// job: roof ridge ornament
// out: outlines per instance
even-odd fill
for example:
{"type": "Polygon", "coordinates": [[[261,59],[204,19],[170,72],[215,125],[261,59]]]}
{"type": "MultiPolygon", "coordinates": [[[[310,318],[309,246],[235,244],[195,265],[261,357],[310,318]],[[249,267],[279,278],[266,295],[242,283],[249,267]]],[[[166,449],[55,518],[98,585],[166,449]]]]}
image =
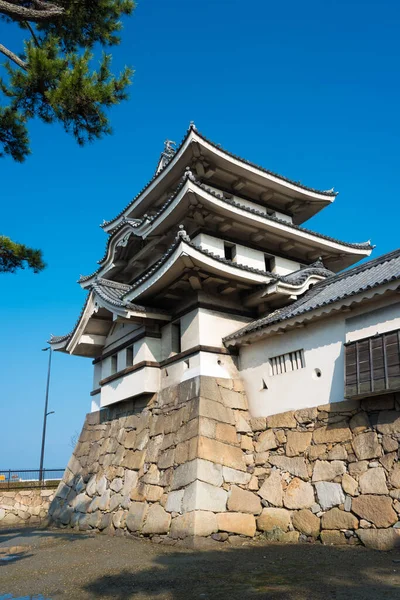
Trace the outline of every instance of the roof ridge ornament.
{"type": "Polygon", "coordinates": [[[189,130],[192,130],[197,131],[197,128],[193,120],[191,120],[189,126],[189,130]]]}
{"type": "Polygon", "coordinates": [[[157,174],[167,166],[174,156],[176,152],[176,142],[168,139],[164,143],[164,148],[162,152],[157,166],[156,173],[157,174]]]}
{"type": "Polygon", "coordinates": [[[190,242],[190,238],[185,229],[183,224],[179,225],[179,229],[176,236],[176,240],[182,240],[188,242],[190,242]]]}
{"type": "Polygon", "coordinates": [[[191,171],[190,167],[187,166],[185,169],[184,177],[185,179],[189,179],[192,181],[196,182],[195,176],[194,176],[192,171],[191,171]]]}

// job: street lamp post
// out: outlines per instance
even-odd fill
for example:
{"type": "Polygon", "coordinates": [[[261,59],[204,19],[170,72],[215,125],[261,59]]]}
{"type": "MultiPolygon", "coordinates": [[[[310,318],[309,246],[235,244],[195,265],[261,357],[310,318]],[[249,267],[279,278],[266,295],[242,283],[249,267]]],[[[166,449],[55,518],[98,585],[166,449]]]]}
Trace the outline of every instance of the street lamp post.
{"type": "Polygon", "coordinates": [[[42,442],[41,446],[40,467],[39,471],[40,481],[42,482],[44,478],[43,467],[44,459],[45,443],[46,431],[47,419],[48,415],[55,413],[52,411],[48,412],[48,405],[49,391],[51,368],[52,352],[51,347],[47,347],[41,350],[45,351],[49,351],[49,357],[47,374],[47,378],[45,398],[45,402],[43,423],[42,442]]]}

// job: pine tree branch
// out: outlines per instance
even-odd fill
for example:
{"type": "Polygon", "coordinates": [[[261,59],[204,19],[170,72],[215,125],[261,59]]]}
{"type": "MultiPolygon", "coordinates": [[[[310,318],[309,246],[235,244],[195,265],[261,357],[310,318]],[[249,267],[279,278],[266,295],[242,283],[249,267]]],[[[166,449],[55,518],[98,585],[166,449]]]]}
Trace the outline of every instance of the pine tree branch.
{"type": "Polygon", "coordinates": [[[5,0],[0,0],[0,12],[17,21],[29,21],[38,23],[43,22],[50,21],[56,18],[64,15],[64,9],[56,5],[42,2],[34,2],[35,5],[43,8],[38,10],[38,9],[29,8],[14,4],[14,2],[5,0]]]}
{"type": "Polygon", "coordinates": [[[0,44],[0,52],[15,63],[20,67],[25,70],[27,70],[27,63],[21,59],[14,53],[6,48],[3,44],[0,44]]]}
{"type": "Polygon", "coordinates": [[[27,20],[26,23],[25,23],[31,34],[35,43],[36,47],[40,48],[40,45],[37,37],[33,28],[29,22],[27,20]]]}

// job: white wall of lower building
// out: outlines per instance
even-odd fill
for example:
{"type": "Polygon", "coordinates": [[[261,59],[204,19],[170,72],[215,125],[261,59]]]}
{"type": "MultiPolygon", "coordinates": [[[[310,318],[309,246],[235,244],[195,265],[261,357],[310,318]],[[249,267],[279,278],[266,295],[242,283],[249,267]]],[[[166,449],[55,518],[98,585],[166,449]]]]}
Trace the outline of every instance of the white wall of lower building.
{"type": "Polygon", "coordinates": [[[346,342],[356,341],[356,340],[397,329],[400,329],[400,302],[394,302],[393,304],[377,308],[371,312],[358,314],[346,320],[346,342]]]}
{"type": "Polygon", "coordinates": [[[255,416],[267,416],[286,411],[343,401],[344,397],[344,342],[349,341],[400,328],[400,303],[382,298],[373,303],[369,302],[349,312],[342,312],[314,323],[252,343],[240,349],[239,371],[245,385],[251,414],[255,416]],[[304,368],[273,375],[270,362],[271,358],[287,354],[299,350],[304,350],[304,368]]]}

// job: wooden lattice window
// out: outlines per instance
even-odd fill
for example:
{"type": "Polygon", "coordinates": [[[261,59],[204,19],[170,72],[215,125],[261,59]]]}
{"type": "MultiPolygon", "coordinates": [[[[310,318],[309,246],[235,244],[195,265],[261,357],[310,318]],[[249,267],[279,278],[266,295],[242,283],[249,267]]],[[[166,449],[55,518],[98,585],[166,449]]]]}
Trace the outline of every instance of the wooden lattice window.
{"type": "Polygon", "coordinates": [[[345,344],[345,397],[349,398],[365,396],[400,390],[400,329],[345,344]]]}

